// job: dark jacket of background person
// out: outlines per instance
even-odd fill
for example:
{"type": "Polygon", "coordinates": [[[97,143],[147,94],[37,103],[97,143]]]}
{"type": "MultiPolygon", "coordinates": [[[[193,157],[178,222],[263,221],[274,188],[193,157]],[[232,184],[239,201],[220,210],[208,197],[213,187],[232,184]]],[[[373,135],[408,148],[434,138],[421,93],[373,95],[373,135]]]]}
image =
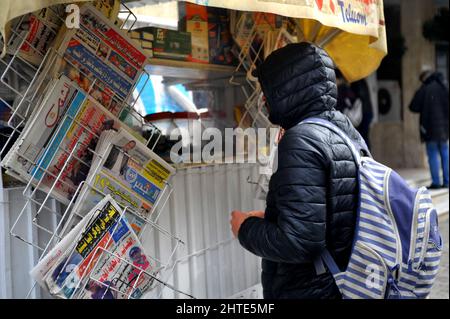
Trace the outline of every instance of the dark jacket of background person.
{"type": "Polygon", "coordinates": [[[258,69],[258,76],[268,104],[271,122],[287,129],[278,146],[278,169],[271,178],[266,203],[265,218],[249,217],[242,224],[238,234],[241,245],[254,254],[262,257],[262,283],[265,298],[341,298],[340,294],[330,272],[317,276],[312,262],[327,246],[340,268],[345,269],[349,258],[354,232],[358,199],[357,184],[357,169],[350,150],[339,136],[327,129],[314,125],[297,125],[300,121],[312,117],[319,117],[330,121],[339,127],[353,139],[360,142],[361,138],[346,116],[335,110],[337,94],[333,62],[324,51],[310,44],[303,43],[290,45],[272,53],[258,69]]]}
{"type": "Polygon", "coordinates": [[[338,93],[338,96],[335,108],[340,112],[344,112],[346,108],[351,108],[351,107],[357,98],[357,96],[350,84],[344,83],[340,84],[342,85],[338,85],[337,89],[338,93]]]}
{"type": "Polygon", "coordinates": [[[420,130],[422,141],[428,142],[433,141],[447,141],[449,138],[449,104],[448,89],[444,82],[443,76],[440,72],[435,72],[426,79],[415,95],[410,105],[410,110],[413,112],[420,113],[420,130]]]}
{"type": "Polygon", "coordinates": [[[351,88],[354,92],[356,96],[361,99],[363,108],[363,116],[361,124],[356,128],[363,138],[370,150],[370,126],[372,122],[373,118],[373,108],[368,85],[366,80],[364,79],[358,81],[351,84],[351,88]]]}

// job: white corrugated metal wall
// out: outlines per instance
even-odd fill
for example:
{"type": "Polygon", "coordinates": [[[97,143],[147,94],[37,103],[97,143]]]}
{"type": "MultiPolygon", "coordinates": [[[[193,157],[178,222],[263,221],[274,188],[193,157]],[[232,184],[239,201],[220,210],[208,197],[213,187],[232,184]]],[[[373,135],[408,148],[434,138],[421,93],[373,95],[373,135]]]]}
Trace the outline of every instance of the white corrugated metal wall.
{"type": "MultiPolygon", "coordinates": [[[[171,283],[180,289],[200,298],[216,298],[227,297],[254,285],[259,282],[259,259],[244,250],[239,244],[237,240],[232,239],[229,221],[231,211],[235,209],[248,210],[263,208],[263,203],[253,199],[252,187],[246,180],[250,176],[252,180],[256,180],[257,168],[250,165],[218,165],[206,167],[190,169],[179,171],[174,181],[175,190],[159,222],[162,226],[186,241],[185,249],[177,254],[178,262],[175,267],[171,283]]],[[[165,289],[165,298],[174,296],[169,289],[165,289]]]]}
{"type": "MultiPolygon", "coordinates": [[[[2,189],[0,186],[0,298],[24,298],[32,286],[33,282],[28,274],[29,270],[34,266],[39,257],[39,250],[15,238],[10,235],[11,228],[17,219],[26,202],[23,196],[23,188],[2,189]]],[[[31,217],[35,208],[27,205],[27,209],[18,223],[15,228],[16,233],[27,239],[33,239],[34,243],[44,245],[49,239],[49,235],[33,226],[32,225],[31,217]]],[[[55,227],[57,216],[49,214],[43,223],[50,227],[55,227]]],[[[34,289],[30,297],[33,298],[44,298],[48,296],[38,289],[34,289]]],[[[57,205],[54,201],[50,205],[57,205]]]]}
{"type": "MultiPolygon", "coordinates": [[[[259,259],[241,248],[237,240],[232,238],[229,222],[231,211],[235,209],[246,210],[263,209],[264,203],[253,199],[252,185],[247,182],[249,175],[252,181],[257,179],[257,167],[249,164],[225,164],[179,170],[173,180],[174,191],[160,217],[158,224],[185,242],[185,245],[176,251],[173,273],[162,273],[163,278],[167,278],[169,283],[182,291],[190,294],[197,298],[226,298],[257,284],[260,280],[260,266],[259,259]]],[[[22,193],[23,189],[0,189],[0,298],[24,298],[32,285],[28,272],[38,259],[38,250],[11,236],[8,232],[25,203],[22,193]]],[[[143,239],[148,254],[157,256],[161,260],[166,261],[176,242],[154,230],[143,239]]],[[[31,226],[31,221],[24,217],[17,227],[17,232],[44,244],[48,241],[48,234],[31,226]]],[[[57,215],[47,214],[46,220],[40,221],[50,227],[55,227],[59,219],[57,215]]],[[[184,296],[165,287],[162,292],[162,298],[183,298],[184,296]]],[[[45,298],[49,296],[35,288],[31,298],[45,298]]],[[[26,216],[31,216],[33,207],[29,207],[26,216]]]]}

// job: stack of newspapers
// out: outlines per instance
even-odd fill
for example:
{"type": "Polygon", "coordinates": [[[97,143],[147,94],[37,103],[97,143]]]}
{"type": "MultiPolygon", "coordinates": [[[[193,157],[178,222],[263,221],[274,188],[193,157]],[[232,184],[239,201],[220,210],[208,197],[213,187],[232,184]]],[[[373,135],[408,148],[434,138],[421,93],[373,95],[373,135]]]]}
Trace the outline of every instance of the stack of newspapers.
{"type": "Polygon", "coordinates": [[[66,299],[72,298],[83,299],[137,299],[152,288],[155,278],[154,273],[157,269],[145,254],[140,241],[125,217],[124,212],[108,194],[96,205],[85,216],[31,271],[31,275],[36,282],[53,296],[66,299]]]}
{"type": "MultiPolygon", "coordinates": [[[[138,240],[144,224],[148,222],[165,191],[171,176],[175,173],[175,169],[149,149],[142,135],[143,118],[135,115],[133,107],[128,104],[140,78],[145,75],[144,67],[148,57],[137,42],[128,37],[127,32],[118,28],[114,22],[116,13],[106,14],[118,6],[103,6],[99,4],[119,2],[98,0],[93,4],[87,3],[80,6],[80,28],[70,29],[63,25],[53,41],[54,57],[43,61],[40,69],[47,71],[36,80],[43,85],[19,136],[0,163],[6,173],[57,200],[70,208],[69,213],[82,218],[77,224],[72,217],[57,236],[63,238],[54,248],[43,257],[32,273],[37,282],[55,296],[66,298],[138,298],[151,286],[151,267],[138,240]]],[[[39,204],[33,197],[32,202],[45,206],[45,201],[39,204]]]]}

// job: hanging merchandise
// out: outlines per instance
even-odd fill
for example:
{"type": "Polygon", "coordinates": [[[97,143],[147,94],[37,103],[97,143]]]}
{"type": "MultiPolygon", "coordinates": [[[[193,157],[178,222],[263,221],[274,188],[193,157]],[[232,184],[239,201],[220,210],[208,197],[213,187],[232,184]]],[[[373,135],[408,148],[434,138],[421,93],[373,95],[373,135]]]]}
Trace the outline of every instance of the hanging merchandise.
{"type": "Polygon", "coordinates": [[[208,17],[209,55],[209,62],[213,64],[230,65],[237,65],[237,60],[232,52],[234,45],[230,30],[230,19],[228,11],[221,8],[207,7],[208,17]]]}
{"type": "MultiPolygon", "coordinates": [[[[348,0],[344,1],[332,0],[327,1],[319,0],[314,1],[310,0],[285,1],[279,0],[265,1],[251,0],[210,0],[201,2],[210,7],[224,8],[244,12],[253,12],[259,15],[268,13],[282,17],[289,17],[295,24],[299,43],[303,41],[314,43],[325,49],[349,82],[353,82],[368,76],[377,68],[387,53],[386,34],[383,7],[383,1],[367,0],[348,0]]],[[[246,37],[236,42],[242,50],[246,37]]],[[[246,19],[251,30],[251,15],[247,15],[246,19]]],[[[198,0],[185,0],[191,3],[199,3],[198,0]]]]}

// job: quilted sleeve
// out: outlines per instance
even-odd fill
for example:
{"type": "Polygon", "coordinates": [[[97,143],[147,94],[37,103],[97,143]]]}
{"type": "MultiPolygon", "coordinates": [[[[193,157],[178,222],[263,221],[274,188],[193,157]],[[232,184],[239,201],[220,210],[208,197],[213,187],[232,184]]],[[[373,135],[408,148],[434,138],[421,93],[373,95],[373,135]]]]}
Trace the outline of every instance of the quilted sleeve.
{"type": "Polygon", "coordinates": [[[267,209],[275,209],[278,217],[276,223],[263,219],[252,217],[245,220],[240,229],[238,238],[242,246],[256,255],[275,262],[294,263],[303,263],[312,262],[315,256],[321,253],[325,247],[327,204],[327,157],[325,151],[327,147],[325,142],[326,136],[318,127],[307,126],[305,128],[292,134],[286,134],[279,146],[279,160],[277,174],[277,184],[271,186],[274,192],[274,200],[267,204],[267,209]]]}

